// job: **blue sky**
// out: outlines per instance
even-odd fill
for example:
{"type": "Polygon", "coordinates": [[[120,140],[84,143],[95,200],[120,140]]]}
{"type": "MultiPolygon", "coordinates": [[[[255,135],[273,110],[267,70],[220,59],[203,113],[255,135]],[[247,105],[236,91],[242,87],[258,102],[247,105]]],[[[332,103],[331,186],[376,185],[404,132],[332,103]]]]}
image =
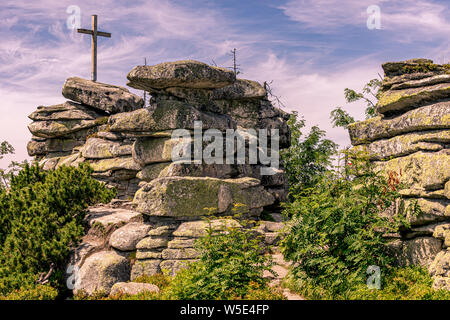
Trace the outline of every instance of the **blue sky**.
{"type": "MultiPolygon", "coordinates": [[[[344,147],[350,143],[345,130],[331,127],[328,114],[334,107],[344,105],[343,90],[347,87],[359,89],[369,80],[382,74],[381,63],[420,57],[429,58],[440,64],[450,61],[450,20],[449,1],[427,0],[388,1],[384,0],[286,0],[282,1],[254,0],[205,1],[201,0],[169,1],[122,1],[106,0],[102,2],[69,0],[13,1],[3,0],[0,5],[0,110],[0,141],[7,140],[15,146],[16,152],[13,158],[19,160],[27,158],[26,145],[31,136],[26,126],[31,121],[26,117],[40,105],[49,105],[64,102],[61,92],[63,81],[70,76],[90,77],[90,37],[74,32],[65,25],[70,15],[66,9],[73,4],[81,9],[81,27],[90,28],[91,14],[99,15],[99,30],[112,32],[112,38],[99,40],[98,81],[120,85],[126,85],[126,74],[136,65],[142,64],[145,56],[148,64],[184,59],[194,59],[227,67],[232,65],[230,50],[236,48],[242,71],[239,77],[261,81],[272,81],[273,92],[280,97],[288,111],[297,110],[307,121],[308,126],[318,125],[327,132],[329,137],[344,147]],[[366,22],[369,16],[366,9],[373,4],[380,7],[381,29],[368,30],[366,22]]],[[[364,105],[352,104],[346,107],[356,118],[363,119],[364,105]]],[[[12,158],[0,159],[0,167],[4,167],[12,158]]]]}

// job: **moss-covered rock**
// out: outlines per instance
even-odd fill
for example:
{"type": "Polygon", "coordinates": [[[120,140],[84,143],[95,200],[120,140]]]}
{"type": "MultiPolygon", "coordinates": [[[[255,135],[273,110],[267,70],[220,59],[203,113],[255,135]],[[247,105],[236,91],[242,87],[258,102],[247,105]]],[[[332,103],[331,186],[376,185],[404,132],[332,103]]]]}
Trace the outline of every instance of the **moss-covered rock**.
{"type": "MultiPolygon", "coordinates": [[[[149,138],[138,138],[133,145],[132,152],[133,157],[137,163],[143,166],[154,163],[168,162],[172,161],[172,152],[176,146],[181,152],[187,148],[189,149],[193,141],[191,138],[149,138]]],[[[184,156],[181,153],[180,156],[184,156]]]]}
{"type": "MultiPolygon", "coordinates": [[[[180,238],[198,238],[207,235],[207,228],[211,227],[214,230],[220,230],[225,227],[241,228],[241,225],[236,220],[232,219],[213,219],[210,223],[206,221],[202,220],[186,222],[181,223],[178,227],[173,233],[173,236],[180,238]]],[[[177,240],[175,238],[173,241],[177,240]]]]}
{"type": "Polygon", "coordinates": [[[44,138],[54,138],[64,136],[85,129],[94,127],[99,125],[98,120],[68,120],[64,121],[60,120],[45,120],[43,121],[35,121],[28,125],[28,129],[33,135],[44,138]]]}
{"type": "Polygon", "coordinates": [[[442,129],[450,129],[450,101],[444,101],[414,109],[396,117],[389,119],[385,119],[379,116],[363,121],[352,123],[348,127],[350,138],[353,145],[366,144],[372,141],[380,139],[393,137],[401,134],[425,130],[442,129]]]}
{"type": "Polygon", "coordinates": [[[388,160],[392,158],[404,156],[420,151],[438,151],[443,149],[445,145],[450,143],[450,130],[443,130],[441,131],[428,131],[411,133],[387,139],[378,140],[366,145],[355,146],[352,150],[356,152],[365,152],[369,154],[371,160],[388,160]]]}
{"type": "Polygon", "coordinates": [[[30,156],[43,155],[53,152],[65,152],[72,151],[75,147],[83,145],[84,141],[82,141],[71,139],[47,139],[43,141],[37,141],[32,139],[28,142],[27,147],[27,151],[30,156]]]}
{"type": "Polygon", "coordinates": [[[103,172],[111,170],[118,170],[122,169],[129,170],[138,171],[141,169],[140,165],[136,163],[132,157],[118,157],[116,158],[96,160],[91,160],[90,163],[91,166],[95,172],[103,172]]]}
{"type": "Polygon", "coordinates": [[[213,212],[223,213],[229,211],[233,204],[243,204],[246,210],[260,208],[274,203],[274,198],[263,187],[259,185],[259,180],[251,178],[229,179],[224,180],[212,178],[194,177],[168,177],[166,178],[159,178],[147,184],[137,191],[133,202],[137,205],[137,210],[148,215],[181,217],[186,216],[201,216],[206,214],[205,208],[214,208],[213,212]]]}
{"type": "Polygon", "coordinates": [[[199,257],[199,252],[193,248],[181,248],[179,249],[166,249],[162,251],[162,256],[164,260],[174,260],[172,259],[180,260],[191,259],[195,259],[199,257]]]}
{"type": "Polygon", "coordinates": [[[390,90],[381,93],[377,105],[377,112],[384,114],[391,112],[406,111],[415,107],[438,100],[450,98],[450,83],[439,83],[431,86],[412,88],[397,90],[390,90]]]}
{"type": "Polygon", "coordinates": [[[155,163],[147,165],[140,171],[137,173],[136,177],[141,180],[148,182],[149,182],[157,178],[160,174],[162,172],[168,167],[170,166],[170,162],[166,162],[168,163],[155,163]]]}
{"type": "Polygon", "coordinates": [[[114,115],[109,118],[109,126],[111,131],[126,132],[154,132],[178,129],[189,129],[194,130],[194,121],[201,121],[203,125],[203,129],[213,128],[221,130],[229,129],[234,127],[230,118],[225,115],[220,115],[201,112],[192,106],[184,102],[169,100],[163,100],[153,109],[141,109],[131,112],[114,115]]]}
{"type": "Polygon", "coordinates": [[[231,84],[236,80],[234,72],[227,69],[210,66],[204,63],[192,60],[183,60],[185,61],[166,62],[151,66],[137,66],[130,71],[127,77],[130,82],[127,85],[134,88],[144,90],[150,90],[153,88],[160,89],[172,87],[201,88],[220,88],[231,84]]]}
{"type": "Polygon", "coordinates": [[[160,266],[161,260],[155,259],[150,259],[148,260],[140,260],[136,261],[132,267],[131,274],[131,279],[132,281],[137,278],[144,275],[149,276],[156,274],[161,272],[160,266]]]}
{"type": "Polygon", "coordinates": [[[94,137],[87,140],[81,151],[83,157],[87,159],[104,159],[125,156],[132,154],[132,144],[126,144],[116,141],[106,140],[94,137]]]}
{"type": "Polygon", "coordinates": [[[450,166],[448,165],[450,157],[448,150],[442,150],[442,151],[434,153],[419,152],[403,157],[393,159],[388,161],[378,162],[375,163],[377,167],[384,170],[385,172],[394,171],[400,174],[400,182],[405,184],[407,188],[423,190],[431,190],[442,189],[447,181],[450,180],[450,166]]]}

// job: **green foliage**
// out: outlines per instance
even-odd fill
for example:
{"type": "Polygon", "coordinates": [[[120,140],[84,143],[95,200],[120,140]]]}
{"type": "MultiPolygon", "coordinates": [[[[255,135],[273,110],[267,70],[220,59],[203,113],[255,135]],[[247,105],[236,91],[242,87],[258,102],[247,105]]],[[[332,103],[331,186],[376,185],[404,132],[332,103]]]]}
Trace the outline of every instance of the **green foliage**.
{"type": "MultiPolygon", "coordinates": [[[[268,271],[273,273],[271,269],[273,265],[270,255],[265,255],[261,248],[262,238],[248,228],[233,226],[227,222],[219,226],[212,226],[212,219],[207,219],[209,224],[206,235],[197,241],[196,247],[200,254],[199,261],[191,263],[188,267],[179,271],[173,279],[166,291],[165,298],[170,299],[187,299],[191,300],[214,299],[230,299],[245,298],[255,286],[263,288],[267,286],[268,279],[263,277],[263,272],[268,271]]],[[[241,224],[246,225],[247,221],[241,221],[241,224]]]]}
{"type": "Polygon", "coordinates": [[[398,180],[395,173],[391,173],[387,177],[376,171],[365,156],[353,157],[351,166],[347,165],[344,172],[327,172],[314,188],[295,195],[295,201],[286,205],[285,214],[292,217],[289,228],[281,244],[283,253],[286,259],[292,261],[296,264],[293,270],[294,277],[311,279],[314,285],[325,287],[332,292],[339,292],[352,285],[365,279],[367,267],[371,265],[376,265],[383,269],[390,265],[391,259],[385,249],[385,240],[382,232],[397,232],[400,227],[408,227],[406,221],[401,212],[390,217],[379,215],[396,200],[400,198],[398,180]]]}
{"type": "MultiPolygon", "coordinates": [[[[372,79],[366,84],[361,92],[356,92],[355,90],[347,88],[344,91],[344,95],[347,102],[348,103],[359,101],[364,101],[367,106],[365,110],[366,119],[376,116],[376,102],[379,98],[379,89],[382,83],[379,79],[372,79]]],[[[351,123],[355,122],[355,119],[347,112],[340,107],[338,107],[331,111],[330,117],[334,127],[342,127],[346,128],[351,123]]]]}
{"type": "Polygon", "coordinates": [[[0,295],[0,300],[53,300],[57,298],[58,294],[58,290],[54,288],[49,285],[35,285],[37,286],[24,287],[14,290],[3,296],[0,295]]]}
{"type": "Polygon", "coordinates": [[[310,279],[304,277],[300,278],[295,277],[291,274],[286,277],[283,284],[291,290],[296,292],[308,299],[321,300],[328,300],[332,299],[341,300],[450,300],[450,292],[442,289],[438,290],[432,289],[432,279],[427,270],[423,268],[415,266],[400,268],[388,268],[385,272],[381,274],[382,286],[380,290],[374,289],[369,289],[364,282],[355,283],[350,287],[345,290],[334,292],[325,286],[319,285],[310,279]]]}
{"type": "Polygon", "coordinates": [[[287,149],[285,149],[280,152],[284,165],[288,179],[291,194],[297,194],[300,192],[316,185],[321,176],[327,171],[331,163],[332,157],[336,152],[337,146],[333,141],[324,138],[326,133],[315,126],[312,127],[310,133],[304,139],[300,139],[302,135],[301,130],[305,124],[303,119],[297,119],[298,115],[294,112],[288,122],[291,132],[291,146],[287,149]]]}
{"type": "MultiPolygon", "coordinates": [[[[0,189],[5,189],[5,190],[9,188],[10,181],[13,176],[25,166],[28,162],[26,160],[20,163],[12,160],[7,169],[0,168],[0,189]]],[[[15,150],[13,146],[6,141],[0,142],[0,161],[6,155],[13,154],[15,150]]]]}
{"type": "Polygon", "coordinates": [[[24,286],[33,289],[39,274],[43,272],[47,273],[52,263],[56,265],[56,270],[49,279],[50,285],[57,286],[64,276],[62,268],[72,246],[76,245],[85,232],[82,223],[87,206],[100,202],[109,202],[115,195],[115,191],[108,189],[102,184],[91,177],[92,169],[85,163],[76,168],[72,167],[62,167],[52,171],[44,171],[37,165],[29,166],[28,163],[18,175],[12,177],[9,190],[0,189],[0,220],[2,227],[0,231],[0,294],[5,295],[12,291],[24,286]]]}

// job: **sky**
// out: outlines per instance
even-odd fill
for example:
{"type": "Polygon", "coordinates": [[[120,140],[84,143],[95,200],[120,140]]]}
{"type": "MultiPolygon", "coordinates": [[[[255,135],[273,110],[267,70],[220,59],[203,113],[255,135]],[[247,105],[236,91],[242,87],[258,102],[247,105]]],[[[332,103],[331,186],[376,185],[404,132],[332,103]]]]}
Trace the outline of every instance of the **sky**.
{"type": "MultiPolygon", "coordinates": [[[[329,117],[331,110],[341,105],[357,119],[364,120],[364,105],[358,102],[346,106],[343,93],[345,88],[360,90],[369,80],[383,75],[381,64],[388,61],[397,61],[415,58],[429,58],[438,63],[449,63],[450,57],[450,1],[446,0],[282,0],[234,0],[210,1],[198,0],[86,1],[42,0],[38,1],[2,0],[0,6],[0,141],[7,140],[16,148],[15,155],[0,160],[0,168],[5,167],[10,161],[27,159],[26,144],[32,138],[26,126],[32,121],[26,117],[39,106],[57,104],[66,101],[60,91],[65,80],[72,75],[90,79],[90,36],[78,33],[73,28],[79,16],[80,27],[90,29],[92,13],[98,15],[99,30],[113,33],[111,38],[98,38],[98,82],[126,86],[126,74],[136,65],[143,65],[145,57],[149,65],[167,61],[192,59],[224,67],[232,67],[231,49],[236,48],[241,78],[271,82],[272,92],[282,100],[284,111],[296,111],[306,120],[307,129],[316,124],[327,132],[327,136],[342,147],[349,145],[348,134],[343,128],[332,128],[329,117]]],[[[138,91],[129,88],[132,92],[143,95],[138,91]]]]}

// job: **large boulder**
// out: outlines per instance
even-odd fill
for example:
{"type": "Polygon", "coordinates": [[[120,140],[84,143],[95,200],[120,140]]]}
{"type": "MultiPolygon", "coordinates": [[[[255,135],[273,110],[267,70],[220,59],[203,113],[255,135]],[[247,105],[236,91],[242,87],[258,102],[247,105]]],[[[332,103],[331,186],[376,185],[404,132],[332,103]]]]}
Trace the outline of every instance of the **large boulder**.
{"type": "Polygon", "coordinates": [[[84,105],[69,101],[64,102],[66,103],[56,105],[46,106],[39,106],[36,111],[35,111],[28,116],[31,120],[35,121],[54,120],[94,120],[98,118],[106,115],[105,113],[96,111],[84,105]]]}
{"type": "Polygon", "coordinates": [[[450,101],[443,101],[418,108],[407,112],[391,119],[386,119],[379,116],[363,121],[353,123],[348,126],[350,138],[353,145],[366,144],[372,141],[380,139],[393,137],[402,134],[424,130],[443,129],[450,129],[450,101]]]}
{"type": "Polygon", "coordinates": [[[227,69],[210,66],[204,63],[192,60],[186,60],[184,61],[166,62],[151,66],[137,66],[130,71],[127,77],[130,82],[127,85],[134,88],[143,90],[162,89],[172,87],[201,88],[220,88],[231,84],[236,80],[234,72],[227,69]]]}
{"type": "Polygon", "coordinates": [[[393,90],[389,90],[385,92],[381,92],[377,105],[377,111],[382,114],[385,114],[391,112],[396,112],[408,110],[412,108],[420,106],[430,102],[437,101],[443,99],[450,98],[450,79],[445,79],[448,83],[440,83],[425,87],[421,87],[393,90]]]}
{"type": "MultiPolygon", "coordinates": [[[[176,146],[181,153],[186,147],[188,151],[192,143],[192,138],[154,138],[150,137],[148,138],[138,138],[133,145],[132,152],[133,157],[137,163],[143,166],[154,163],[168,162],[172,161],[172,152],[176,146]]],[[[191,157],[191,152],[185,155],[186,156],[191,157]]],[[[179,156],[184,156],[182,152],[179,156]]]]}
{"type": "Polygon", "coordinates": [[[352,151],[359,152],[367,152],[369,155],[371,160],[386,160],[411,154],[420,151],[438,151],[443,149],[445,144],[450,144],[450,130],[443,130],[441,131],[432,131],[416,132],[394,137],[389,139],[384,139],[378,140],[366,145],[359,145],[354,147],[352,151]]]}
{"type": "Polygon", "coordinates": [[[397,240],[389,244],[390,249],[391,249],[395,256],[398,264],[402,266],[415,265],[422,266],[428,268],[442,248],[441,242],[442,241],[431,237],[419,237],[414,239],[405,241],[397,240]]]}
{"type": "Polygon", "coordinates": [[[99,118],[95,120],[53,120],[35,121],[28,125],[29,131],[34,135],[38,137],[47,138],[55,138],[65,136],[86,129],[92,128],[103,124],[107,121],[107,117],[99,118]]]}
{"type": "Polygon", "coordinates": [[[123,87],[101,83],[76,77],[71,77],[66,80],[63,86],[62,93],[65,98],[76,101],[100,110],[105,111],[111,114],[135,110],[144,106],[144,102],[142,98],[129,92],[129,90],[123,87]]]}
{"type": "Polygon", "coordinates": [[[27,145],[27,149],[29,156],[43,155],[47,155],[48,153],[61,152],[70,152],[76,147],[83,145],[84,141],[80,140],[70,139],[46,139],[43,141],[38,141],[32,138],[27,145]]]}
{"type": "Polygon", "coordinates": [[[450,290],[450,250],[446,249],[448,250],[443,250],[439,252],[436,256],[434,260],[429,267],[429,271],[431,275],[432,275],[434,279],[433,286],[434,289],[443,289],[450,290]]]}
{"type": "Polygon", "coordinates": [[[392,160],[375,163],[378,168],[383,169],[385,172],[394,171],[400,174],[400,182],[405,184],[407,188],[431,190],[442,188],[446,182],[450,179],[449,153],[449,149],[445,149],[435,153],[423,152],[419,152],[406,156],[392,159],[392,160]]]}
{"type": "Polygon", "coordinates": [[[76,291],[83,291],[89,294],[100,293],[100,292],[108,294],[115,283],[128,281],[130,276],[130,264],[128,260],[113,251],[101,251],[93,254],[86,259],[79,271],[79,285],[76,289],[76,291]]]}
{"type": "Polygon", "coordinates": [[[125,144],[118,141],[113,141],[92,137],[87,140],[81,151],[83,157],[87,159],[101,159],[112,158],[130,155],[132,154],[132,143],[125,144]]]}
{"type": "Polygon", "coordinates": [[[245,210],[260,209],[265,206],[273,204],[274,200],[273,196],[262,188],[259,180],[252,178],[228,179],[223,180],[214,178],[204,177],[168,177],[156,179],[145,185],[135,193],[134,203],[137,205],[137,211],[150,215],[161,216],[184,217],[191,216],[201,216],[207,214],[206,208],[210,208],[213,212],[220,213],[228,212],[234,205],[243,204],[245,210]]]}
{"type": "Polygon", "coordinates": [[[194,121],[201,121],[204,129],[212,128],[220,130],[235,128],[229,116],[202,112],[190,105],[184,102],[171,100],[161,100],[154,109],[145,108],[131,112],[114,115],[109,118],[109,122],[110,130],[114,132],[155,132],[179,129],[194,129],[194,121]]]}
{"type": "Polygon", "coordinates": [[[151,226],[143,223],[136,222],[132,222],[116,230],[112,233],[110,238],[109,243],[113,248],[123,251],[131,251],[136,249],[136,244],[147,235],[148,232],[151,228],[151,226]]]}

